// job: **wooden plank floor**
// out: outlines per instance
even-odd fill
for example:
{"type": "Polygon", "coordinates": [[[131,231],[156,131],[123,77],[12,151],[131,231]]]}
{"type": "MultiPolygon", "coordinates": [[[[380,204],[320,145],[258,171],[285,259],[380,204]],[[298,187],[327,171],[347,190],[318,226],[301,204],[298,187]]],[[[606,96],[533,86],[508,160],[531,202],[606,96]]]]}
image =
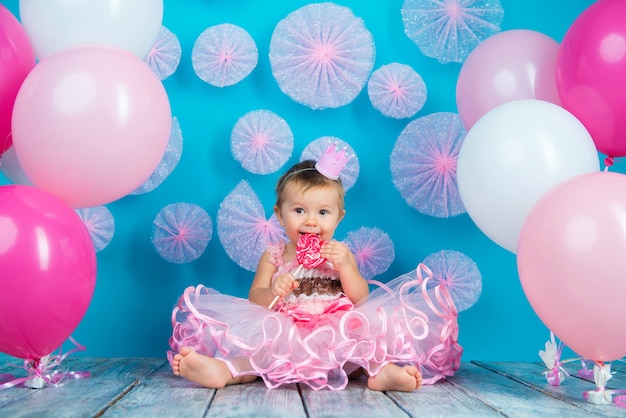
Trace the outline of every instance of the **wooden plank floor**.
{"type": "MultiPolygon", "coordinates": [[[[71,357],[65,360],[71,371],[90,371],[92,376],[88,378],[71,380],[62,386],[33,389],[17,386],[0,390],[0,417],[249,417],[427,417],[492,417],[496,416],[517,417],[555,416],[576,417],[626,417],[626,410],[612,405],[595,405],[587,403],[582,396],[583,391],[595,389],[595,383],[576,377],[567,378],[561,386],[553,387],[547,384],[540,364],[513,362],[465,362],[454,377],[411,393],[369,391],[363,380],[352,381],[344,391],[313,391],[302,385],[291,385],[270,390],[259,381],[218,390],[200,388],[192,383],[173,375],[166,360],[159,358],[113,358],[71,357]]],[[[608,383],[608,388],[619,389],[626,388],[626,369],[622,363],[613,367],[616,373],[608,383]]],[[[25,371],[7,365],[7,357],[0,357],[0,374],[11,374],[17,377],[25,376],[25,371]]]]}

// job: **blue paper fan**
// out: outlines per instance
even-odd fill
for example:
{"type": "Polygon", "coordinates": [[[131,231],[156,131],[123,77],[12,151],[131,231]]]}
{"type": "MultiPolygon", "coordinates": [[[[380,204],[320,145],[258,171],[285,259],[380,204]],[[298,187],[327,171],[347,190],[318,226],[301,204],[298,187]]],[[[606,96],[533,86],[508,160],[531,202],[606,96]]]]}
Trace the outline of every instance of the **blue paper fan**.
{"type": "Polygon", "coordinates": [[[200,207],[194,204],[181,202],[168,205],[161,210],[153,221],[153,227],[152,241],[158,254],[167,261],[178,264],[187,263],[195,260],[203,254],[212,236],[212,221],[209,215],[200,207]]]}
{"type": "Polygon", "coordinates": [[[375,48],[372,34],[366,28],[362,19],[356,17],[348,7],[340,6],[330,2],[309,4],[294,11],[278,23],[271,37],[269,57],[273,75],[282,91],[293,100],[314,109],[335,108],[345,105],[353,101],[363,88],[372,70],[375,57],[375,48]]]}

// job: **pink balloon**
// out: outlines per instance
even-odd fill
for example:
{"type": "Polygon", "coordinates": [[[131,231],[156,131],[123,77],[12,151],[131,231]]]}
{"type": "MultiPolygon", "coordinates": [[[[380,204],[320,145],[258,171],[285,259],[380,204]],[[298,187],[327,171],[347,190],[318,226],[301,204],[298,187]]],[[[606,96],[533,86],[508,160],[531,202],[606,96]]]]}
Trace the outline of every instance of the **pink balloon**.
{"type": "Polygon", "coordinates": [[[557,88],[563,106],[578,118],[589,131],[599,151],[611,157],[626,156],[626,2],[622,0],[599,0],[586,9],[574,22],[565,34],[560,47],[557,59],[557,88]]]}
{"type": "Polygon", "coordinates": [[[519,276],[525,293],[532,307],[544,324],[558,336],[564,343],[581,356],[596,361],[611,361],[626,356],[626,328],[621,324],[626,315],[624,299],[626,292],[626,200],[626,175],[618,173],[598,172],[578,176],[559,184],[546,193],[533,208],[524,222],[518,245],[517,259],[519,276]]]}
{"type": "Polygon", "coordinates": [[[0,188],[0,352],[24,359],[38,359],[53,352],[69,337],[83,317],[90,303],[94,291],[96,275],[96,259],[94,246],[88,231],[81,219],[65,202],[46,192],[30,186],[9,185],[0,188]]]}
{"type": "Polygon", "coordinates": [[[0,155],[11,146],[11,120],[15,98],[22,83],[36,63],[34,52],[27,35],[20,23],[6,7],[0,4],[0,155]]]}
{"type": "Polygon", "coordinates": [[[456,98],[458,113],[465,127],[469,130],[479,118],[495,107],[514,100],[537,99],[560,105],[555,78],[556,59],[559,45],[556,41],[546,35],[532,30],[519,29],[499,32],[479,44],[470,54],[463,64],[456,84],[456,98]]]}
{"type": "Polygon", "coordinates": [[[42,59],[26,78],[16,98],[13,116],[13,140],[18,158],[24,172],[33,185],[60,197],[74,208],[99,206],[118,199],[135,190],[152,174],[164,155],[170,135],[171,115],[167,94],[159,78],[145,62],[126,50],[98,44],[66,49],[42,59]]]}

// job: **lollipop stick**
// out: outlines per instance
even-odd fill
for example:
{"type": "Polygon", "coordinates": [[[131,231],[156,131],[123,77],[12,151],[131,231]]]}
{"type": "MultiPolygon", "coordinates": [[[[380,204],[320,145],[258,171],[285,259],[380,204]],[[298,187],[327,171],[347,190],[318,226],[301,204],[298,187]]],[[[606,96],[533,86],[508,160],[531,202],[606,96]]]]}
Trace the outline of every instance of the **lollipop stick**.
{"type": "MultiPolygon", "coordinates": [[[[301,263],[293,274],[295,280],[296,279],[297,279],[299,275],[302,270],[303,266],[301,263]]],[[[279,295],[276,295],[268,307],[270,309],[272,309],[278,301],[280,297],[279,295]]]]}

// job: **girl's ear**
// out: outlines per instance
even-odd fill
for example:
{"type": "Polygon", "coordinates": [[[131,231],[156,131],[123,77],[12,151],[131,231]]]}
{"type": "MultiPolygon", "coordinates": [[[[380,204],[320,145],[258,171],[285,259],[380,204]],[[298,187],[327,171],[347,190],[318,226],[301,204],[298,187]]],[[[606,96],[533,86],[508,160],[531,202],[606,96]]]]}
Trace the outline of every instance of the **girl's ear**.
{"type": "Polygon", "coordinates": [[[278,206],[274,206],[274,213],[276,216],[278,220],[280,225],[284,227],[284,224],[281,211],[279,207],[278,206]]]}
{"type": "Polygon", "coordinates": [[[345,216],[346,212],[346,210],[344,209],[341,214],[338,220],[338,223],[342,221],[342,220],[345,216]]]}

